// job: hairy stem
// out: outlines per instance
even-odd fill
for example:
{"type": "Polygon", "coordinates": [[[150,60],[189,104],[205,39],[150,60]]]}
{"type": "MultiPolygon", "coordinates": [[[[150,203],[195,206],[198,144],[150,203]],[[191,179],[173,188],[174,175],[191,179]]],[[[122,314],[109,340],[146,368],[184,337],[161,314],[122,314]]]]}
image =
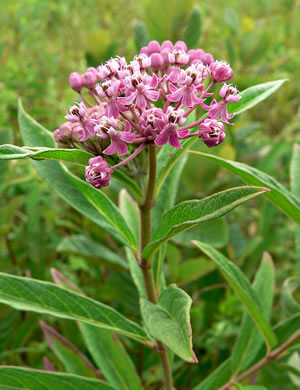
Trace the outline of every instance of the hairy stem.
{"type": "Polygon", "coordinates": [[[237,377],[232,379],[224,385],[217,390],[229,390],[233,384],[232,382],[240,382],[247,378],[252,376],[258,372],[259,370],[270,362],[275,361],[281,358],[283,353],[293,344],[300,339],[300,331],[298,331],[292,336],[284,343],[276,349],[266,354],[266,356],[243,373],[237,377]]]}
{"type": "MultiPolygon", "coordinates": [[[[146,245],[151,241],[151,229],[152,225],[151,220],[151,213],[154,202],[154,194],[156,178],[156,146],[149,143],[149,174],[148,185],[144,201],[140,206],[141,232],[141,254],[146,245]]],[[[144,281],[148,299],[151,302],[155,304],[158,298],[157,295],[153,276],[152,265],[149,259],[141,258],[140,265],[143,273],[144,281]]],[[[163,370],[166,386],[166,390],[174,390],[173,383],[172,372],[167,352],[167,348],[158,340],[156,348],[159,355],[163,370]]]]}

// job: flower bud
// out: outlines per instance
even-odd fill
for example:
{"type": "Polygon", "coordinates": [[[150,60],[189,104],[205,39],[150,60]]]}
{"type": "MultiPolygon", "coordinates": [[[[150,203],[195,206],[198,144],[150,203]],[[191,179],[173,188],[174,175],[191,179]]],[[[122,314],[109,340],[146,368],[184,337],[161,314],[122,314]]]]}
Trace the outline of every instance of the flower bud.
{"type": "Polygon", "coordinates": [[[154,41],[150,41],[147,47],[148,47],[148,55],[151,55],[153,53],[159,53],[160,51],[160,46],[158,42],[153,40],[154,41]]]}
{"type": "Polygon", "coordinates": [[[82,75],[83,85],[88,88],[93,88],[97,82],[98,76],[97,78],[97,73],[92,71],[87,71],[82,75]]]}
{"type": "Polygon", "coordinates": [[[185,42],[181,41],[177,41],[174,46],[174,49],[184,50],[183,51],[187,52],[187,46],[185,42]]]}
{"type": "Polygon", "coordinates": [[[166,40],[162,42],[161,46],[161,50],[165,49],[169,49],[169,51],[172,51],[173,49],[173,45],[171,41],[170,40],[166,40]]]}
{"type": "Polygon", "coordinates": [[[151,66],[157,68],[161,67],[164,63],[164,60],[161,54],[157,53],[153,53],[152,55],[151,53],[151,66]]]}
{"type": "Polygon", "coordinates": [[[72,131],[72,124],[69,122],[65,122],[65,123],[61,125],[58,129],[54,131],[53,135],[56,142],[61,144],[68,143],[68,140],[70,140],[72,131]]]}
{"type": "Polygon", "coordinates": [[[89,164],[90,165],[85,168],[85,176],[87,181],[92,184],[95,188],[100,189],[109,185],[109,183],[111,176],[112,169],[108,166],[107,162],[100,156],[98,156],[93,158],[89,159],[89,164]]]}
{"type": "Polygon", "coordinates": [[[80,92],[83,86],[83,80],[79,73],[75,72],[74,72],[70,74],[69,79],[69,83],[72,89],[78,92],[80,92]]]}
{"type": "Polygon", "coordinates": [[[209,71],[213,81],[218,82],[223,82],[229,80],[233,77],[233,72],[230,66],[226,62],[222,61],[215,61],[209,65],[209,71]]]}
{"type": "Polygon", "coordinates": [[[213,119],[205,119],[203,123],[201,123],[199,130],[199,138],[201,138],[204,143],[209,147],[217,146],[218,145],[223,142],[226,135],[224,131],[224,127],[223,123],[213,119]]]}

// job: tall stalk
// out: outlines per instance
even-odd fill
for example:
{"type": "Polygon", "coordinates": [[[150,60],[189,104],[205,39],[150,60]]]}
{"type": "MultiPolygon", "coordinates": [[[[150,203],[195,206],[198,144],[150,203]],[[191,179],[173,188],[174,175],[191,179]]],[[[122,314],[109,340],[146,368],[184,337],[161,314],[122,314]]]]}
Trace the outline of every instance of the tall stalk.
{"type": "MultiPolygon", "coordinates": [[[[140,207],[141,233],[141,246],[140,250],[141,258],[140,266],[142,270],[148,299],[151,302],[155,304],[158,299],[155,286],[152,268],[152,264],[150,260],[141,256],[144,248],[151,240],[152,214],[152,208],[154,204],[154,194],[156,178],[156,170],[157,166],[156,155],[156,146],[150,144],[148,145],[149,157],[149,173],[148,184],[144,200],[140,207]]],[[[166,387],[166,390],[174,390],[172,372],[168,355],[167,349],[162,342],[156,341],[157,349],[163,369],[166,387]]]]}

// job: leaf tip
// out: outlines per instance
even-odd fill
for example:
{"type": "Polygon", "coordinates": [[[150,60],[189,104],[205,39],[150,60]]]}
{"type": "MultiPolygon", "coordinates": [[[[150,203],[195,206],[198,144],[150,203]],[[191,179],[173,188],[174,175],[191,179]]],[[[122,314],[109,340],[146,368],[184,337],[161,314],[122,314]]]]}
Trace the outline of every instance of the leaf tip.
{"type": "Polygon", "coordinates": [[[192,349],[192,353],[193,357],[192,363],[196,363],[194,364],[198,363],[199,363],[199,362],[196,356],[194,351],[192,349]]]}

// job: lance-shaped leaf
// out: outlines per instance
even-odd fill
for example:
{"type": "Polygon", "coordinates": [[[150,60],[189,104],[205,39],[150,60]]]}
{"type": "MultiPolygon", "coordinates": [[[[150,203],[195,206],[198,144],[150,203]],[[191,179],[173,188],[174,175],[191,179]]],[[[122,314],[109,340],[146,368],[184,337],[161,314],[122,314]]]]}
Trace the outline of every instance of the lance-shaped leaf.
{"type": "Polygon", "coordinates": [[[270,199],[274,204],[284,212],[292,219],[300,225],[300,199],[288,190],[273,177],[261,171],[246,164],[229,160],[226,160],[216,156],[200,152],[192,151],[190,152],[209,159],[226,168],[247,182],[253,185],[260,185],[269,188],[271,191],[266,194],[266,197],[270,199]]]}
{"type": "Polygon", "coordinates": [[[56,317],[80,321],[104,328],[112,330],[141,342],[145,343],[147,338],[144,330],[138,325],[125,317],[114,309],[104,304],[57,286],[54,284],[37,280],[0,273],[0,302],[19,310],[30,311],[52,315],[56,317]]]}
{"type": "Polygon", "coordinates": [[[181,358],[186,361],[193,363],[197,363],[198,362],[192,348],[192,331],[190,323],[190,309],[192,302],[191,298],[182,290],[178,288],[173,284],[163,291],[156,305],[144,299],[140,299],[142,316],[148,331],[152,337],[162,342],[181,358]]]}
{"type": "Polygon", "coordinates": [[[96,379],[90,379],[75,375],[70,374],[49,372],[18,367],[2,366],[0,369],[0,388],[3,390],[45,390],[87,390],[117,390],[108,384],[96,379]]]}
{"type": "Polygon", "coordinates": [[[133,251],[128,248],[126,248],[126,252],[127,258],[129,265],[130,273],[135,285],[136,285],[140,297],[146,299],[147,297],[143,275],[141,268],[138,263],[136,257],[135,258],[133,251]]]}
{"type": "Polygon", "coordinates": [[[237,266],[236,266],[228,259],[218,251],[206,244],[198,241],[193,241],[194,244],[203,252],[216,263],[225,278],[245,307],[252,319],[263,336],[268,347],[271,348],[275,346],[277,342],[277,339],[273,331],[265,317],[261,308],[261,305],[257,295],[246,278],[237,266]]]}
{"type": "Polygon", "coordinates": [[[76,254],[82,255],[96,259],[102,259],[111,264],[120,266],[124,268],[128,268],[128,265],[125,259],[117,253],[93,240],[83,235],[71,235],[63,238],[59,243],[56,249],[61,252],[68,252],[76,254]]]}
{"type": "Polygon", "coordinates": [[[197,141],[197,137],[193,137],[182,141],[182,148],[173,150],[175,149],[168,144],[164,146],[158,155],[157,161],[158,169],[156,182],[155,193],[155,197],[157,197],[160,191],[163,184],[172,168],[173,168],[175,164],[182,155],[197,141]]]}
{"type": "Polygon", "coordinates": [[[258,385],[243,385],[238,383],[234,383],[232,387],[232,389],[237,390],[269,390],[266,387],[258,385]]]}
{"type": "Polygon", "coordinates": [[[137,374],[136,370],[131,360],[118,337],[111,330],[102,329],[86,324],[81,323],[80,327],[84,341],[95,362],[100,369],[104,376],[115,389],[122,390],[142,390],[143,388],[140,379],[137,374]]]}
{"type": "MultiPolygon", "coordinates": [[[[290,184],[292,193],[299,198],[300,198],[300,145],[298,144],[294,144],[293,149],[292,157],[290,167],[290,184]]],[[[300,272],[300,228],[299,226],[295,226],[295,233],[296,249],[296,253],[298,265],[298,269],[300,272]]]]}
{"type": "Polygon", "coordinates": [[[131,228],[133,232],[139,247],[140,231],[140,218],[139,209],[137,203],[134,201],[126,190],[127,189],[122,189],[119,194],[119,207],[121,212],[127,223],[131,228]]]}
{"type": "MultiPolygon", "coordinates": [[[[106,379],[117,389],[124,390],[141,390],[142,386],[134,366],[130,358],[116,334],[110,330],[89,325],[85,323],[78,323],[82,336],[87,347],[94,360],[106,379]]],[[[74,291],[79,291],[80,295],[84,295],[81,290],[61,274],[55,270],[51,272],[54,280],[58,285],[63,286],[74,291]]],[[[126,249],[130,252],[129,248],[126,249]]]]}
{"type": "Polygon", "coordinates": [[[295,277],[291,278],[288,278],[284,283],[281,290],[281,305],[286,315],[289,316],[298,313],[300,313],[300,300],[296,298],[295,294],[294,294],[296,290],[298,290],[300,286],[300,279],[295,277]]]}
{"type": "Polygon", "coordinates": [[[73,344],[53,328],[46,324],[42,320],[40,324],[42,329],[46,340],[49,347],[63,364],[68,372],[77,375],[96,378],[100,378],[99,373],[94,366],[84,354],[73,344]]]}
{"type": "Polygon", "coordinates": [[[20,159],[31,158],[35,160],[57,160],[65,162],[69,162],[75,164],[84,166],[88,165],[89,159],[95,156],[85,151],[77,149],[69,149],[47,148],[39,147],[41,148],[22,148],[14,145],[6,144],[0,146],[0,160],[5,160],[20,159]]]}
{"type": "MultiPolygon", "coordinates": [[[[243,317],[241,328],[239,332],[238,338],[234,346],[231,359],[232,363],[232,371],[236,374],[245,370],[252,362],[263,344],[263,338],[257,329],[254,323],[248,313],[245,313],[243,317]]],[[[268,253],[264,253],[262,262],[256,274],[253,285],[253,289],[260,298],[261,307],[265,318],[269,321],[271,317],[274,289],[274,268],[272,260],[268,253]]]]}
{"type": "MultiPolygon", "coordinates": [[[[117,207],[103,192],[98,190],[70,173],[66,168],[55,161],[33,161],[32,163],[38,172],[57,193],[61,197],[68,203],[78,211],[106,230],[112,233],[119,240],[135,249],[136,247],[136,241],[131,231],[117,207]]],[[[24,112],[21,102],[19,108],[19,123],[22,136],[26,145],[31,146],[40,146],[53,148],[55,146],[52,134],[45,129],[24,112]]]]}
{"type": "Polygon", "coordinates": [[[277,80],[256,85],[250,87],[246,89],[241,92],[242,99],[236,103],[228,103],[228,112],[231,113],[239,114],[253,107],[270,96],[272,94],[278,90],[287,79],[283,79],[281,80],[277,80]]]}
{"type": "Polygon", "coordinates": [[[241,204],[269,190],[259,187],[251,187],[246,186],[242,187],[238,187],[220,192],[206,198],[199,200],[184,201],[169,210],[164,214],[160,225],[153,235],[152,241],[145,248],[143,252],[143,257],[147,258],[153,254],[162,244],[175,235],[200,223],[215,219],[223,216],[241,204]]]}
{"type": "Polygon", "coordinates": [[[231,367],[231,362],[230,358],[225,361],[211,374],[202,382],[192,390],[215,390],[217,389],[229,381],[231,377],[232,372],[231,367]]]}

